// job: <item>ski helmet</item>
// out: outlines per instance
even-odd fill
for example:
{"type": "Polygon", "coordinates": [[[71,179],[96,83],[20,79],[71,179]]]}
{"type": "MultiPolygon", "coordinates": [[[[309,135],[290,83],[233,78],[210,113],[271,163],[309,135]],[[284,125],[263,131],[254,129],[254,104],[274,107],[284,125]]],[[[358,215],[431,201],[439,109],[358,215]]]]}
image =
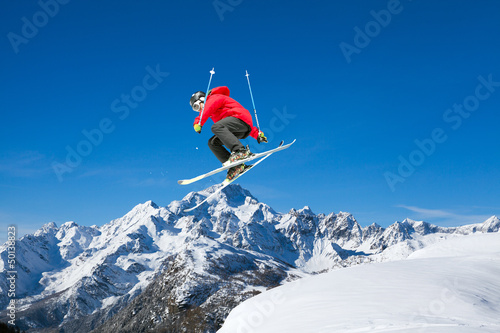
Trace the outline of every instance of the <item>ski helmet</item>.
{"type": "Polygon", "coordinates": [[[193,94],[190,99],[190,106],[193,107],[194,103],[200,100],[203,102],[204,102],[206,94],[202,91],[198,91],[193,94]]]}

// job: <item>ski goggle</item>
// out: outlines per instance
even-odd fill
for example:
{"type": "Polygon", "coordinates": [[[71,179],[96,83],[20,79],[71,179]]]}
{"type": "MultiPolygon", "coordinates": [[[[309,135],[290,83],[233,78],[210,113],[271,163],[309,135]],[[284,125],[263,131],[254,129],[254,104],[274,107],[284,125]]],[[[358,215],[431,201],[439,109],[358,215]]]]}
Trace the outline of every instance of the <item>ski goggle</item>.
{"type": "Polygon", "coordinates": [[[192,108],[194,111],[199,112],[201,108],[201,103],[205,102],[204,101],[204,98],[197,100],[194,104],[193,102],[192,108]]]}

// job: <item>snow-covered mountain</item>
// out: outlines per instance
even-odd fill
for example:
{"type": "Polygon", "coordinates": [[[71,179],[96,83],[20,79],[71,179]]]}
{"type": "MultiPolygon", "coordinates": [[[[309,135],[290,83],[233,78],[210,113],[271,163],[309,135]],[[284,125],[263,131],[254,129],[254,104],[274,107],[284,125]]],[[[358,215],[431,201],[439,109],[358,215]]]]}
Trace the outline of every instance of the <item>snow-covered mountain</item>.
{"type": "MultiPolygon", "coordinates": [[[[395,223],[385,229],[375,224],[362,228],[350,213],[314,214],[309,207],[283,214],[260,202],[246,190],[235,184],[223,190],[210,204],[205,204],[191,214],[182,213],[184,209],[202,200],[217,187],[212,187],[200,192],[188,194],[183,200],[173,202],[166,207],[160,207],[150,201],[136,206],[127,214],[102,226],[82,227],[73,222],[68,222],[58,227],[53,223],[46,224],[34,234],[25,236],[17,242],[17,323],[23,330],[40,331],[90,332],[136,332],[150,329],[170,331],[213,332],[221,326],[231,309],[243,301],[270,288],[313,274],[362,263],[388,261],[406,258],[415,251],[442,240],[474,233],[498,232],[500,221],[497,217],[492,217],[483,223],[455,228],[443,228],[426,223],[409,220],[395,223]]],[[[1,279],[0,321],[7,321],[5,315],[7,282],[1,279]]],[[[6,271],[7,253],[5,245],[0,247],[0,271],[6,271]]]]}

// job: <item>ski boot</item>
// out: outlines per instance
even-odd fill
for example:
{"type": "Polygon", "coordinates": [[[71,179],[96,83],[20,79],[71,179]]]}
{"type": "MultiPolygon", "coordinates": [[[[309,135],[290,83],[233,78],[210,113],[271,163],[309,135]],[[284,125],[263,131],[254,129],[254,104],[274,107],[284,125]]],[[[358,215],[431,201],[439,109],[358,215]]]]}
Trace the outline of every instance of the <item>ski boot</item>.
{"type": "Polygon", "coordinates": [[[246,159],[252,155],[253,155],[250,151],[249,147],[247,146],[246,148],[242,148],[231,153],[230,157],[229,158],[226,162],[223,163],[223,166],[226,166],[231,164],[237,161],[246,159]]]}
{"type": "Polygon", "coordinates": [[[229,160],[231,163],[241,160],[245,159],[251,156],[252,154],[247,146],[246,148],[242,148],[233,152],[230,157],[229,160]]]}
{"type": "Polygon", "coordinates": [[[241,164],[231,168],[228,170],[225,182],[229,182],[233,180],[246,170],[250,168],[252,165],[241,164]]]}

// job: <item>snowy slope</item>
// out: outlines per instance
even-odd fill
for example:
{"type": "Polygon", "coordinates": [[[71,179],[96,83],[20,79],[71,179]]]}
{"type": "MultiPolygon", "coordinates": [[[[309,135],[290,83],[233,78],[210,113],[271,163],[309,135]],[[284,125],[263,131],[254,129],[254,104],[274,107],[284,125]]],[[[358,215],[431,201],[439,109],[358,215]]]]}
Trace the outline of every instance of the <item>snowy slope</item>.
{"type": "Polygon", "coordinates": [[[476,234],[446,239],[415,252],[406,260],[362,265],[302,279],[285,285],[259,295],[241,304],[231,312],[219,333],[284,332],[290,333],[321,332],[444,332],[448,333],[465,332],[500,332],[500,233],[486,234],[476,234]]]}

